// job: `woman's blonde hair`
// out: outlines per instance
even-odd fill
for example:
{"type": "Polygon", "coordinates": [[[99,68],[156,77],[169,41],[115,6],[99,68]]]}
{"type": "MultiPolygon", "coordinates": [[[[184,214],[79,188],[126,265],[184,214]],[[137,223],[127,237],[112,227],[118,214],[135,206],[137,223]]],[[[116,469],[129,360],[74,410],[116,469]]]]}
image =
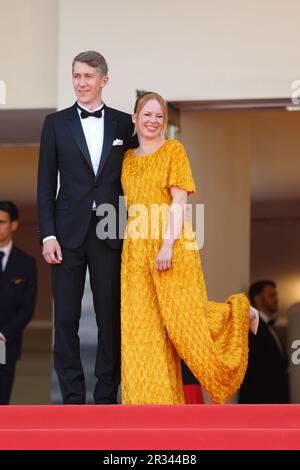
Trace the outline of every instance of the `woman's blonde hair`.
{"type": "MultiPolygon", "coordinates": [[[[154,99],[158,101],[162,109],[164,117],[164,122],[162,130],[162,136],[165,137],[167,136],[168,116],[168,107],[166,101],[158,94],[154,92],[144,92],[139,95],[139,96],[136,101],[134,109],[134,112],[138,118],[138,116],[141,110],[145,105],[150,100],[154,99]]],[[[135,123],[134,134],[134,136],[137,132],[137,127],[135,123]]]]}

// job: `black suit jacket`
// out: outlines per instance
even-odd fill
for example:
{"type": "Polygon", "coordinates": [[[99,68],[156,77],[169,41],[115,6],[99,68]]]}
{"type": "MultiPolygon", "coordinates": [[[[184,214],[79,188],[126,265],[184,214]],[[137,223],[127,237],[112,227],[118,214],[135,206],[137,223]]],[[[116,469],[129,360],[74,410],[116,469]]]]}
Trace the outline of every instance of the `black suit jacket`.
{"type": "Polygon", "coordinates": [[[249,334],[249,355],[248,366],[245,377],[239,392],[239,403],[268,403],[272,404],[281,403],[289,403],[289,396],[288,375],[287,371],[288,365],[288,359],[285,351],[281,352],[271,332],[269,327],[261,317],[257,335],[249,334]]]}
{"type": "MultiPolygon", "coordinates": [[[[89,226],[93,201],[95,201],[97,206],[103,203],[114,205],[118,217],[119,196],[123,195],[120,179],[122,164],[124,153],[128,148],[136,146],[136,139],[132,138],[133,128],[131,115],[106,107],[104,117],[104,138],[102,154],[97,176],[94,172],[76,104],[71,107],[47,116],[42,132],[39,165],[38,188],[38,211],[40,238],[43,239],[50,235],[55,235],[62,247],[71,249],[80,246],[84,240],[89,226]],[[58,171],[60,176],[60,189],[56,199],[58,171]],[[123,145],[112,145],[115,139],[123,140],[123,145]]],[[[122,240],[115,239],[106,240],[112,248],[122,248],[122,240]]]]}
{"type": "Polygon", "coordinates": [[[5,270],[0,279],[0,331],[6,338],[6,361],[8,364],[20,358],[21,351],[22,335],[23,330],[32,317],[34,310],[37,292],[37,277],[35,260],[30,256],[13,245],[5,270]]]}

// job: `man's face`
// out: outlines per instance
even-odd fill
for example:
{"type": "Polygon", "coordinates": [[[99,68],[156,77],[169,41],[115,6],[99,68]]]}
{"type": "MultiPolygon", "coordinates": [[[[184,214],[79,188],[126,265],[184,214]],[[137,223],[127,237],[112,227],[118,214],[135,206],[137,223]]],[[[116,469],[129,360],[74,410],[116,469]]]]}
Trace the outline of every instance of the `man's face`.
{"type": "Polygon", "coordinates": [[[102,90],[106,85],[108,81],[108,76],[101,77],[99,69],[82,62],[75,62],[73,70],[73,84],[74,90],[78,99],[83,105],[87,106],[91,105],[96,107],[101,104],[101,98],[102,90]]]}
{"type": "Polygon", "coordinates": [[[278,296],[276,288],[275,288],[271,286],[266,286],[261,294],[257,296],[257,302],[256,302],[259,309],[260,310],[264,312],[270,316],[273,316],[278,310],[278,296]]]}
{"type": "Polygon", "coordinates": [[[4,211],[0,211],[0,245],[4,246],[9,243],[12,239],[13,233],[18,227],[18,221],[14,221],[12,222],[8,213],[4,211]]]}

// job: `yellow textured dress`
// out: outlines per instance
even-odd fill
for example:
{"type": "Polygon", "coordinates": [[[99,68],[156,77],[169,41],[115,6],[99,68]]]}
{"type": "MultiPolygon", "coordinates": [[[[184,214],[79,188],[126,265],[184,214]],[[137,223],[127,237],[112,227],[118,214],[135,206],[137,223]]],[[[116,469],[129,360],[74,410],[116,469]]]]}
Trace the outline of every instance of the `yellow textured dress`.
{"type": "Polygon", "coordinates": [[[122,254],[121,285],[121,323],[122,403],[127,404],[183,404],[184,400],[180,358],[182,358],[215,402],[222,403],[238,390],[243,380],[247,366],[248,352],[249,302],[244,294],[233,295],[224,303],[208,301],[199,252],[186,248],[191,239],[183,236],[175,241],[171,269],[157,272],[154,261],[161,246],[161,234],[150,237],[151,223],[142,230],[140,238],[130,236],[131,231],[136,234],[138,211],[133,215],[132,207],[142,204],[150,213],[152,204],[171,204],[172,199],[169,187],[178,186],[190,194],[195,192],[195,186],[185,149],[178,140],[167,140],[155,152],[142,156],[136,156],[134,150],[127,150],[124,159],[122,173],[122,184],[129,214],[122,254]]]}

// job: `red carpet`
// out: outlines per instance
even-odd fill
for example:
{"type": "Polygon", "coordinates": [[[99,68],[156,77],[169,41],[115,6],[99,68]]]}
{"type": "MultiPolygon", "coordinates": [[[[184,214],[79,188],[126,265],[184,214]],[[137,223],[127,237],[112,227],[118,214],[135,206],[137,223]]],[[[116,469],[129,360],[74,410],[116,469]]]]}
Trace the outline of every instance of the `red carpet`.
{"type": "Polygon", "coordinates": [[[200,405],[178,406],[48,406],[0,406],[0,449],[44,449],[103,449],[107,450],[142,449],[154,450],[161,449],[208,449],[300,449],[300,405],[200,405]]]}

